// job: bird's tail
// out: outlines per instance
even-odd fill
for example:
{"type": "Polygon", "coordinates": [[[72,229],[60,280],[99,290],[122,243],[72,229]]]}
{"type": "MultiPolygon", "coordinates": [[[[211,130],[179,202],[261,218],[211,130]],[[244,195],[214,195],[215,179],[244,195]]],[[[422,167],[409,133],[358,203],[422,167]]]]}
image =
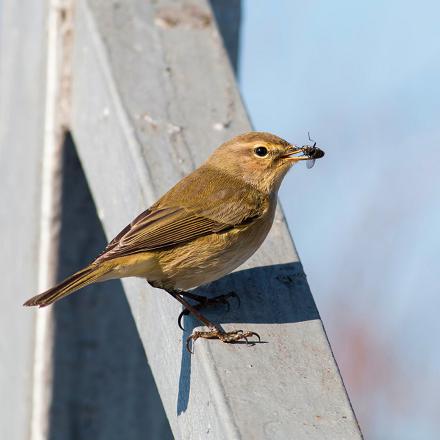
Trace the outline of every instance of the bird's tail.
{"type": "Polygon", "coordinates": [[[111,269],[107,268],[103,265],[95,265],[91,264],[85,268],[75,273],[54,287],[42,293],[31,298],[22,305],[27,306],[36,306],[43,307],[49,305],[81,288],[103,279],[104,277],[111,269]]]}

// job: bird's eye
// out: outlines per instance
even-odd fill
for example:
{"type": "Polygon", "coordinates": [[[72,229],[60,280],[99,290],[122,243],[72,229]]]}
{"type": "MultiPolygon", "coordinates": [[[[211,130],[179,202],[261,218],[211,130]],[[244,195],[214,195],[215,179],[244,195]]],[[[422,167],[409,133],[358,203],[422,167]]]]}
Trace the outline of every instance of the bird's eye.
{"type": "Polygon", "coordinates": [[[267,156],[268,152],[268,150],[266,147],[262,146],[259,146],[254,149],[255,154],[260,157],[264,157],[267,156]]]}

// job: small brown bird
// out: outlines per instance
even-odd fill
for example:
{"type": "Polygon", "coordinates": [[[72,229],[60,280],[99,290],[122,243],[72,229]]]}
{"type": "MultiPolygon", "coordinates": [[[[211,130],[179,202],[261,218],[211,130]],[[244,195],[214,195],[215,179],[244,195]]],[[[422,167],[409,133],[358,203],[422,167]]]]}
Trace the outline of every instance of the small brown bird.
{"type": "Polygon", "coordinates": [[[152,286],[166,290],[186,308],[179,317],[179,325],[182,314],[190,313],[208,327],[208,331],[196,331],[188,338],[187,345],[198,338],[219,339],[224,342],[232,342],[258,335],[250,331],[234,331],[226,332],[203,316],[199,311],[201,307],[214,303],[225,303],[230,294],[210,299],[192,293],[187,290],[208,283],[229,273],[243,263],[259,248],[272,226],[277,202],[277,195],[282,179],[293,164],[299,161],[319,159],[325,153],[315,146],[304,146],[299,148],[272,134],[263,132],[250,132],[233,138],[219,147],[201,166],[174,186],[152,206],[137,217],[117,235],[91,264],[66,279],[56,286],[28,300],[24,305],[45,307],[81,288],[96,282],[132,276],[145,278],[152,286]],[[194,300],[199,304],[191,305],[185,298],[194,300]]]}

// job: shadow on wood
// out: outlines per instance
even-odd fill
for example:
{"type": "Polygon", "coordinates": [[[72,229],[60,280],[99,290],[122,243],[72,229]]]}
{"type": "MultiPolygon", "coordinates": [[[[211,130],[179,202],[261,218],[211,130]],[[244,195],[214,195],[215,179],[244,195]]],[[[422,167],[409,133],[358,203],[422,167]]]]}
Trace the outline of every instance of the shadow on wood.
{"type": "MultiPolygon", "coordinates": [[[[203,311],[204,315],[214,322],[221,324],[233,323],[237,324],[246,323],[245,330],[253,330],[252,323],[259,324],[271,324],[296,323],[319,319],[319,314],[308,285],[301,263],[296,262],[289,264],[274,265],[243,270],[232,273],[206,286],[198,288],[193,293],[210,297],[227,293],[233,291],[239,295],[240,303],[231,298],[229,308],[221,305],[203,311]]],[[[191,362],[192,357],[186,348],[186,340],[196,326],[200,326],[199,322],[189,315],[182,320],[184,325],[185,331],[182,337],[182,355],[177,408],[177,414],[181,414],[187,408],[190,390],[191,362]]],[[[262,342],[271,343],[267,335],[261,334],[262,342]]],[[[224,329],[229,331],[229,326],[224,329]]],[[[235,325],[235,329],[241,329],[235,325]]],[[[219,343],[217,340],[211,343],[219,343]]]]}
{"type": "Polygon", "coordinates": [[[238,71],[238,58],[239,52],[241,16],[241,0],[230,0],[226,2],[223,0],[209,0],[220,32],[222,36],[225,47],[235,74],[237,75],[238,71]]]}
{"type": "MultiPolygon", "coordinates": [[[[166,439],[172,436],[144,351],[133,317],[120,282],[113,281],[88,287],[55,305],[54,372],[53,395],[50,418],[50,439],[73,439],[166,439]]],[[[59,279],[63,278],[89,262],[104,248],[107,242],[73,144],[69,136],[64,149],[64,174],[63,189],[59,279]]]]}

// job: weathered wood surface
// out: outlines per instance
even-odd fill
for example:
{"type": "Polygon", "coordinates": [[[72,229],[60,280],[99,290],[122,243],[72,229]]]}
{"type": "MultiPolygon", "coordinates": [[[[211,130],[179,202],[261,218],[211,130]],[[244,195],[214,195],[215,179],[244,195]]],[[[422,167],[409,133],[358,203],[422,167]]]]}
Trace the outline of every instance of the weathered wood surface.
{"type": "Polygon", "coordinates": [[[32,409],[32,386],[34,351],[34,313],[24,313],[21,305],[24,299],[38,289],[38,255],[41,184],[41,154],[43,146],[45,79],[46,60],[45,55],[45,40],[46,8],[33,0],[1,2],[0,21],[0,194],[1,201],[0,216],[1,237],[0,270],[2,283],[1,296],[0,339],[0,439],[22,439],[29,438],[32,409]]]}
{"type": "MultiPolygon", "coordinates": [[[[249,130],[250,126],[208,6],[203,0],[189,2],[128,0],[124,2],[110,2],[102,0],[79,0],[76,6],[76,35],[73,68],[72,130],[101,221],[109,239],[173,184],[201,163],[218,144],[237,133],[249,130]]],[[[236,327],[258,331],[266,343],[253,346],[221,344],[217,342],[197,341],[194,357],[185,351],[184,341],[196,323],[190,318],[185,320],[186,333],[182,334],[175,323],[180,307],[171,297],[139,280],[123,281],[129,303],[174,435],[178,438],[304,438],[353,439],[361,436],[311,294],[282,215],[278,212],[274,228],[260,251],[243,268],[202,291],[211,293],[234,289],[241,297],[242,308],[212,312],[211,316],[225,324],[226,329],[236,327]]]]}

